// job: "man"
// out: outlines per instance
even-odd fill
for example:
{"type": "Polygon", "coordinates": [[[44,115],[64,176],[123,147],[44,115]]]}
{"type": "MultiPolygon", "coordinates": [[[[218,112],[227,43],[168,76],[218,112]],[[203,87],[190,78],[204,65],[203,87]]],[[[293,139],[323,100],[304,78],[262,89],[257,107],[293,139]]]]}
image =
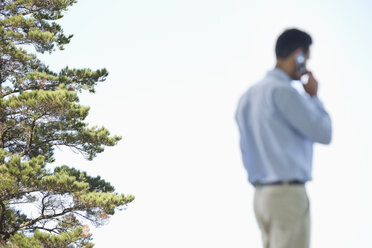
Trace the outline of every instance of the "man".
{"type": "Polygon", "coordinates": [[[263,243],[265,248],[308,248],[310,241],[310,217],[309,202],[305,187],[305,183],[311,179],[313,143],[329,144],[331,139],[331,120],[317,96],[318,83],[311,72],[306,70],[306,63],[310,55],[309,47],[313,43],[310,35],[297,29],[288,29],[281,34],[277,40],[275,50],[277,60],[275,68],[269,71],[263,79],[251,87],[240,99],[236,114],[236,118],[240,133],[243,163],[248,173],[248,180],[255,187],[254,208],[257,221],[262,234],[263,243]],[[308,78],[307,83],[303,85],[305,94],[301,94],[291,86],[291,80],[300,80],[305,73],[308,78]]]}

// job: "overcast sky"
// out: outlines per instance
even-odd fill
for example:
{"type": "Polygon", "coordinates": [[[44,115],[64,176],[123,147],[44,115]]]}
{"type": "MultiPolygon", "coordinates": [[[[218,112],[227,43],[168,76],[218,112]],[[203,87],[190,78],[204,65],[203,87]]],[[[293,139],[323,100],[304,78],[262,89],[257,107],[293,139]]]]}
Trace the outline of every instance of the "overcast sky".
{"type": "Polygon", "coordinates": [[[235,108],[240,95],[274,66],[274,45],[277,37],[285,28],[296,27],[311,33],[314,42],[308,66],[320,83],[320,96],[333,121],[333,139],[330,146],[316,145],[314,159],[313,182],[308,183],[307,187],[311,202],[312,220],[312,247],[372,248],[371,232],[372,228],[372,161],[371,157],[372,139],[371,95],[372,15],[372,1],[311,0],[306,1],[246,0],[105,0],[80,0],[65,16],[61,23],[67,34],[74,34],[71,44],[63,51],[40,57],[53,69],[58,70],[66,65],[77,68],[107,68],[110,74],[106,81],[97,87],[97,94],[81,94],[81,103],[92,107],[87,121],[93,125],[104,125],[114,134],[123,135],[123,140],[116,146],[108,149],[90,162],[68,150],[57,152],[57,164],[66,164],[88,172],[92,175],[100,175],[115,186],[118,192],[135,195],[136,199],[125,211],[117,212],[107,226],[93,230],[96,247],[141,248],[145,247],[180,248],[200,247],[233,248],[261,247],[260,235],[253,212],[253,187],[247,183],[247,176],[241,161],[238,132],[234,119],[235,108]]]}

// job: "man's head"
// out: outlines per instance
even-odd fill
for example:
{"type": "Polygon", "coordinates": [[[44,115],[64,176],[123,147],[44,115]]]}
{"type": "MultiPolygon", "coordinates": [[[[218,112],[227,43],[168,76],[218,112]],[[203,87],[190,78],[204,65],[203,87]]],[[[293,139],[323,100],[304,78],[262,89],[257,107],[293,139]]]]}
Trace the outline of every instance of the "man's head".
{"type": "Polygon", "coordinates": [[[286,71],[293,80],[299,80],[302,76],[298,69],[296,62],[296,57],[302,52],[305,56],[304,67],[306,64],[306,62],[310,55],[310,50],[309,48],[312,43],[312,39],[309,34],[306,33],[297,29],[287,29],[279,36],[276,43],[275,50],[277,61],[277,67],[278,67],[286,71]]]}

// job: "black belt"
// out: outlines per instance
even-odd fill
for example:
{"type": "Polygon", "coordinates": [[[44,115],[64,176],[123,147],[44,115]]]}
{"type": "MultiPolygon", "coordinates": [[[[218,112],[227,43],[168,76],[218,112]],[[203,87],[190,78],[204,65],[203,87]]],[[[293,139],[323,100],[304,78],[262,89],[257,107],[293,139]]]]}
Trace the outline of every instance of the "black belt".
{"type": "Polygon", "coordinates": [[[305,183],[301,181],[295,180],[291,180],[293,181],[279,181],[267,183],[255,183],[254,186],[266,186],[283,185],[304,185],[305,183]]]}

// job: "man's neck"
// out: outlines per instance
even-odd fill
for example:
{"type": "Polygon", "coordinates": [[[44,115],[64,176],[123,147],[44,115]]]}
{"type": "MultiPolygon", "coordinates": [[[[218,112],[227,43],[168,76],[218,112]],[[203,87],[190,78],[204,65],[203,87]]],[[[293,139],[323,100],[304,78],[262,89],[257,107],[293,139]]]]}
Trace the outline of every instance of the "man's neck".
{"type": "Polygon", "coordinates": [[[283,71],[290,77],[292,77],[289,75],[291,75],[290,73],[291,71],[287,65],[278,61],[277,62],[275,68],[281,69],[283,71]]]}

